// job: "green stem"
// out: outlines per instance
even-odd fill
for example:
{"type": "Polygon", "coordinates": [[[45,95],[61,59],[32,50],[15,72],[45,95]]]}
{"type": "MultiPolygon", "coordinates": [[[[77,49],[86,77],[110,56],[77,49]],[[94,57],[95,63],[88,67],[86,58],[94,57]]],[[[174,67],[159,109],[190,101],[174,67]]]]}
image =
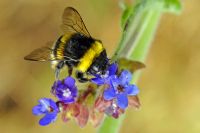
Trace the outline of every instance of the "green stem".
{"type": "MultiPolygon", "coordinates": [[[[131,13],[128,19],[128,28],[123,32],[122,36],[112,60],[113,61],[117,60],[117,58],[122,56],[132,60],[136,60],[142,62],[144,62],[150,47],[157,27],[161,16],[163,12],[179,13],[181,10],[181,3],[177,0],[138,0],[136,5],[132,8],[131,13]]],[[[121,127],[123,121],[125,117],[125,115],[123,115],[119,117],[121,118],[115,119],[111,117],[106,117],[104,121],[98,131],[98,133],[118,133],[121,127]]],[[[135,72],[134,75],[132,82],[135,83],[139,79],[140,73],[141,72],[135,72]]]]}
{"type": "MultiPolygon", "coordinates": [[[[157,11],[149,11],[145,20],[144,20],[146,24],[144,24],[141,28],[141,32],[140,30],[141,35],[139,36],[135,42],[135,47],[129,54],[128,52],[126,57],[131,59],[139,61],[144,62],[151,45],[151,43],[152,41],[156,30],[162,13],[157,11]]],[[[133,81],[135,84],[139,78],[140,72],[135,72],[137,73],[134,73],[133,81]]]]}
{"type": "MultiPolygon", "coordinates": [[[[132,26],[132,30],[128,30],[122,37],[122,39],[120,42],[119,47],[117,51],[122,53],[118,55],[115,55],[113,59],[115,59],[119,56],[121,55],[127,57],[127,58],[136,60],[141,61],[143,62],[145,58],[149,48],[156,29],[160,18],[161,12],[153,11],[145,11],[147,12],[143,12],[136,22],[132,26]],[[126,47],[125,49],[127,50],[121,50],[125,47],[128,46],[129,42],[131,45],[131,47],[128,52],[126,47]],[[126,34],[126,38],[125,36],[126,34]],[[133,47],[134,45],[134,49],[133,47]]],[[[125,115],[121,116],[117,119],[113,119],[112,117],[106,117],[103,123],[99,129],[99,132],[97,133],[115,133],[119,132],[120,129],[123,121],[125,117],[125,115]]],[[[137,82],[136,81],[139,77],[139,73],[135,73],[134,76],[133,82],[137,82]]]]}
{"type": "Polygon", "coordinates": [[[121,127],[123,121],[125,117],[125,115],[120,116],[118,119],[115,119],[111,117],[105,117],[105,119],[100,128],[99,129],[98,133],[118,133],[121,127]]]}
{"type": "Polygon", "coordinates": [[[134,59],[132,60],[144,61],[149,49],[151,42],[153,38],[159,22],[161,14],[161,12],[157,11],[149,11],[146,15],[144,19],[143,20],[144,22],[140,29],[139,34],[137,38],[134,43],[135,47],[128,52],[126,57],[129,58],[134,59]]]}

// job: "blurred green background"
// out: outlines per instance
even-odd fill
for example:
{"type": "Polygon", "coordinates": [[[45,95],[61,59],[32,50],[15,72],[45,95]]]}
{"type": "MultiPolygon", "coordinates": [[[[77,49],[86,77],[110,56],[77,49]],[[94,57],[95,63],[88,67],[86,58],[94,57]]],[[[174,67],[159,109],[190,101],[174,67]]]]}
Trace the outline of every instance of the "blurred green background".
{"type": "MultiPolygon", "coordinates": [[[[111,56],[120,38],[120,30],[119,25],[121,12],[117,0],[50,0],[46,1],[36,0],[0,0],[0,62],[1,60],[0,72],[0,133],[33,133],[37,132],[50,133],[58,132],[83,133],[94,133],[95,129],[89,123],[85,128],[81,129],[72,120],[68,123],[63,123],[59,118],[55,123],[45,127],[39,126],[37,122],[39,118],[32,115],[31,110],[33,106],[37,104],[38,99],[44,97],[52,97],[49,91],[54,79],[54,73],[49,66],[49,63],[29,62],[23,60],[24,56],[34,49],[44,45],[48,41],[57,39],[61,33],[59,26],[61,23],[61,16],[65,7],[72,6],[76,8],[80,13],[88,29],[93,37],[98,38],[102,40],[110,56],[111,56]]],[[[142,105],[141,109],[137,111],[129,109],[125,120],[120,131],[122,133],[200,133],[200,76],[199,77],[200,69],[200,44],[200,17],[199,13],[200,9],[200,0],[185,0],[183,3],[183,11],[181,15],[177,16],[169,14],[163,15],[150,51],[146,61],[146,69],[144,69],[138,84],[140,88],[140,98],[142,105]]]]}

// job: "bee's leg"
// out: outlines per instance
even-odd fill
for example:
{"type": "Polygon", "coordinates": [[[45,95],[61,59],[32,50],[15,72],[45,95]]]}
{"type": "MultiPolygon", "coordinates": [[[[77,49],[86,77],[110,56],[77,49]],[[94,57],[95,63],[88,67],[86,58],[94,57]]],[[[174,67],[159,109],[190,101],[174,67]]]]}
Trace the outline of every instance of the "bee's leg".
{"type": "Polygon", "coordinates": [[[89,79],[85,78],[84,79],[84,74],[82,72],[78,72],[77,70],[76,75],[76,76],[80,83],[81,81],[83,83],[89,81],[89,79]]]}
{"type": "Polygon", "coordinates": [[[68,67],[68,72],[69,76],[71,76],[73,71],[73,68],[69,66],[68,67]]]}
{"type": "Polygon", "coordinates": [[[59,78],[60,71],[64,66],[64,61],[60,61],[56,67],[55,73],[55,77],[57,81],[59,78]]]}

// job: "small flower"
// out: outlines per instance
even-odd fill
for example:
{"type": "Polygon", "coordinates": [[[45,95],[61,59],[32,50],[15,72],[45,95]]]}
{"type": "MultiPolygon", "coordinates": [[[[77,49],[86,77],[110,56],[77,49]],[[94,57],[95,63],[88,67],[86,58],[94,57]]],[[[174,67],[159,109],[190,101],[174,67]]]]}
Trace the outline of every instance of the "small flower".
{"type": "Polygon", "coordinates": [[[116,63],[111,64],[108,68],[108,71],[103,75],[95,75],[95,78],[91,79],[92,82],[98,85],[108,84],[110,79],[110,76],[115,75],[117,71],[118,68],[116,63]]]}
{"type": "Polygon", "coordinates": [[[76,118],[77,119],[75,119],[79,126],[83,128],[85,126],[86,126],[87,123],[89,118],[89,110],[87,106],[80,104],[79,105],[80,112],[76,118]]]}
{"type": "Polygon", "coordinates": [[[125,70],[123,71],[122,71],[120,76],[118,77],[115,75],[110,77],[110,84],[109,88],[105,90],[103,96],[105,100],[109,100],[116,99],[116,102],[118,106],[122,109],[125,109],[128,105],[128,96],[130,96],[137,95],[139,91],[137,87],[137,86],[128,83],[130,82],[132,78],[132,74],[129,71],[125,70]]]}
{"type": "Polygon", "coordinates": [[[50,124],[50,123],[55,121],[57,117],[57,115],[59,111],[59,110],[55,102],[51,99],[45,98],[40,99],[38,102],[40,103],[34,107],[33,106],[32,113],[35,115],[40,115],[45,114],[45,116],[44,117],[40,119],[39,124],[43,126],[50,124]]]}
{"type": "Polygon", "coordinates": [[[71,103],[75,102],[75,98],[77,97],[77,92],[78,94],[77,87],[75,85],[75,81],[72,77],[68,77],[66,78],[62,81],[59,80],[55,82],[52,88],[54,95],[56,95],[56,96],[59,100],[64,102],[65,103],[71,103]]]}
{"type": "Polygon", "coordinates": [[[104,112],[100,112],[94,108],[93,107],[90,111],[90,120],[91,124],[95,127],[99,126],[102,122],[104,118],[104,112]]]}
{"type": "Polygon", "coordinates": [[[70,120],[74,117],[77,117],[80,112],[80,110],[78,104],[74,103],[70,104],[66,104],[61,102],[60,107],[61,105],[62,111],[62,119],[65,123],[66,122],[70,120]]]}
{"type": "Polygon", "coordinates": [[[87,107],[88,106],[85,106],[81,104],[77,103],[67,104],[62,103],[64,104],[61,104],[63,109],[62,113],[62,117],[63,121],[67,122],[68,121],[72,119],[73,118],[75,118],[76,121],[80,127],[84,127],[87,123],[89,118],[89,111],[87,107]]]}
{"type": "Polygon", "coordinates": [[[110,105],[107,109],[106,107],[105,113],[109,116],[111,116],[116,119],[122,114],[125,112],[123,109],[119,108],[115,102],[114,100],[111,105],[111,107],[110,105]]]}
{"type": "Polygon", "coordinates": [[[113,99],[108,101],[106,100],[101,96],[100,97],[99,96],[95,102],[95,109],[99,111],[99,113],[104,113],[108,115],[108,116],[112,116],[113,118],[117,118],[126,111],[118,107],[115,100],[113,99]]]}
{"type": "Polygon", "coordinates": [[[98,110],[100,112],[104,112],[106,109],[107,108],[111,106],[112,104],[112,100],[108,100],[110,101],[104,99],[103,96],[99,96],[96,100],[94,104],[94,109],[98,110]]]}

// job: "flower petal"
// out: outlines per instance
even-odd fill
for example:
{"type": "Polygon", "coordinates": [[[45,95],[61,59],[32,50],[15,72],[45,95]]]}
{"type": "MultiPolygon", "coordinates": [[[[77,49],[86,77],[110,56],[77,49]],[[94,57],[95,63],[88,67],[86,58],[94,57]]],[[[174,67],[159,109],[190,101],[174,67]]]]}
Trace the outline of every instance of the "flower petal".
{"type": "Polygon", "coordinates": [[[125,71],[122,71],[120,77],[119,78],[121,85],[125,85],[130,82],[132,78],[132,74],[127,70],[123,70],[125,71]]]}
{"type": "Polygon", "coordinates": [[[95,109],[102,113],[103,112],[104,112],[107,107],[111,106],[112,102],[113,101],[108,101],[103,98],[103,96],[101,96],[97,98],[95,102],[94,107],[95,109]]]}
{"type": "Polygon", "coordinates": [[[102,122],[104,117],[104,113],[96,111],[93,109],[90,113],[90,120],[92,124],[94,127],[98,127],[101,123],[102,122]]]}
{"type": "Polygon", "coordinates": [[[55,90],[59,87],[58,86],[62,84],[63,83],[59,80],[57,81],[55,81],[51,89],[51,91],[54,95],[55,94],[55,90]]]}
{"type": "Polygon", "coordinates": [[[104,89],[104,93],[103,96],[105,100],[110,100],[114,98],[115,96],[116,98],[116,94],[114,89],[113,88],[109,88],[105,90],[104,89]]]}
{"type": "Polygon", "coordinates": [[[135,85],[129,85],[125,87],[125,91],[126,91],[128,95],[137,95],[139,92],[139,90],[137,86],[135,85]]]}
{"type": "Polygon", "coordinates": [[[56,104],[52,99],[49,99],[50,105],[50,106],[53,110],[55,112],[59,112],[58,106],[56,104]]]}
{"type": "Polygon", "coordinates": [[[55,81],[52,87],[54,87],[58,86],[62,84],[62,81],[60,80],[56,80],[58,81],[55,81]]]}
{"type": "Polygon", "coordinates": [[[41,111],[41,107],[43,106],[40,105],[36,105],[38,106],[34,106],[32,110],[32,113],[35,115],[40,115],[44,113],[44,112],[41,111]]]}
{"type": "Polygon", "coordinates": [[[105,114],[109,116],[112,116],[114,112],[114,110],[112,106],[112,105],[108,107],[105,109],[105,114]]]}
{"type": "Polygon", "coordinates": [[[39,124],[43,126],[45,126],[49,124],[50,124],[50,123],[55,121],[57,117],[57,113],[48,113],[50,114],[46,114],[41,120],[40,118],[39,124]]]}
{"type": "Polygon", "coordinates": [[[74,117],[76,117],[80,112],[79,106],[76,104],[67,104],[63,109],[63,111],[61,113],[62,119],[65,123],[66,122],[73,118],[74,117]]]}
{"type": "Polygon", "coordinates": [[[57,85],[55,89],[58,90],[62,90],[68,87],[64,84],[59,84],[58,87],[57,85]]]}
{"type": "Polygon", "coordinates": [[[98,85],[103,85],[104,83],[105,82],[103,78],[93,78],[90,80],[94,83],[98,85]]]}
{"type": "Polygon", "coordinates": [[[125,109],[128,105],[128,101],[127,94],[125,93],[121,93],[123,94],[119,94],[117,97],[117,104],[121,109],[125,109]]]}
{"type": "Polygon", "coordinates": [[[73,88],[75,85],[75,79],[71,77],[68,77],[64,79],[64,84],[68,86],[69,88],[73,88]]]}
{"type": "Polygon", "coordinates": [[[70,89],[70,90],[72,94],[73,97],[76,97],[78,92],[78,89],[75,87],[71,88],[70,89]]]}
{"type": "Polygon", "coordinates": [[[110,80],[109,81],[111,86],[115,89],[117,89],[118,86],[120,81],[119,80],[117,76],[116,75],[112,75],[111,77],[110,75],[110,80]]]}
{"type": "Polygon", "coordinates": [[[112,63],[110,67],[109,65],[108,72],[109,70],[109,75],[115,75],[118,68],[117,64],[115,63],[113,63],[113,65],[112,63]]]}
{"type": "Polygon", "coordinates": [[[67,103],[71,103],[75,102],[75,99],[74,98],[71,98],[67,99],[60,99],[62,102],[67,103]]]}
{"type": "Polygon", "coordinates": [[[76,118],[78,125],[82,128],[87,124],[89,117],[89,111],[87,107],[82,105],[80,107],[80,112],[78,116],[76,118]]]}
{"type": "Polygon", "coordinates": [[[49,109],[50,103],[50,99],[46,98],[41,98],[38,102],[40,103],[41,107],[41,109],[39,109],[43,112],[45,112],[49,109]]]}
{"type": "Polygon", "coordinates": [[[63,99],[63,92],[60,91],[56,91],[56,97],[59,99],[63,99]]]}
{"type": "Polygon", "coordinates": [[[134,108],[139,109],[140,105],[141,105],[139,99],[137,95],[135,96],[129,96],[128,98],[128,102],[130,103],[128,103],[130,107],[136,107],[134,108]]]}

